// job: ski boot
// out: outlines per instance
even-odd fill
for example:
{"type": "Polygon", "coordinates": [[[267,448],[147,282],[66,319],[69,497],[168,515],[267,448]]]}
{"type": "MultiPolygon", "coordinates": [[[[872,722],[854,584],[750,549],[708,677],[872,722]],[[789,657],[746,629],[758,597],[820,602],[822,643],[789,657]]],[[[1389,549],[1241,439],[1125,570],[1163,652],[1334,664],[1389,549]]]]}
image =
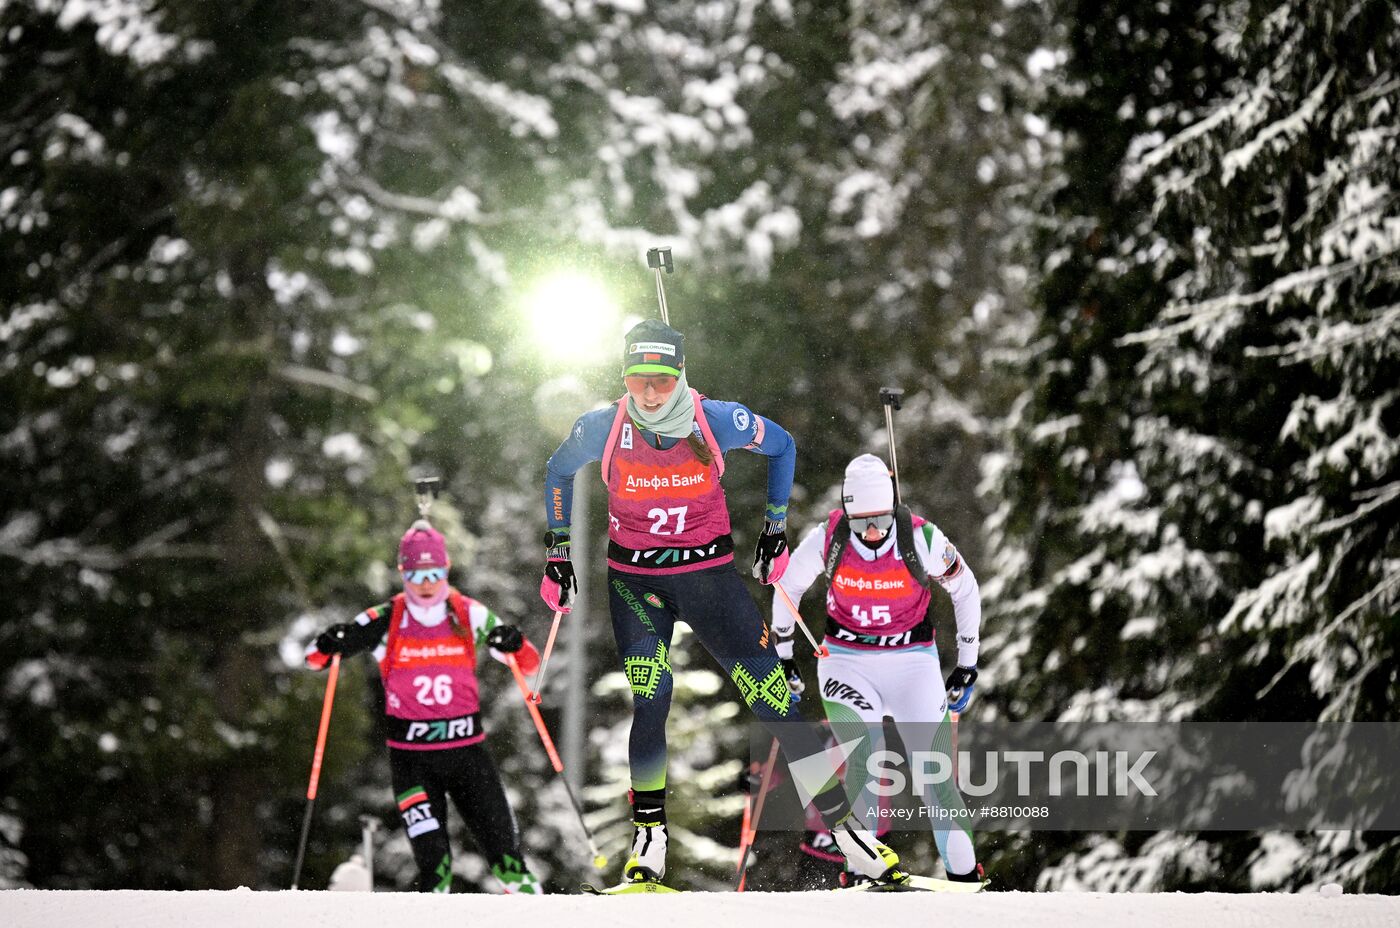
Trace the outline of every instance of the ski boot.
{"type": "Polygon", "coordinates": [[[960,883],[967,883],[984,884],[986,881],[985,872],[982,864],[976,863],[973,870],[963,874],[955,874],[951,872],[946,872],[946,879],[951,882],[960,883]]]}
{"type": "Polygon", "coordinates": [[[634,821],[634,835],[630,855],[624,869],[624,883],[660,883],[665,874],[666,867],[667,829],[664,821],[640,822],[634,821]]]}
{"type": "Polygon", "coordinates": [[[665,874],[667,839],[665,805],[665,788],[656,790],[629,790],[629,803],[631,807],[634,832],[630,855],[624,868],[623,883],[628,884],[652,883],[659,884],[665,874]]]}
{"type": "Polygon", "coordinates": [[[633,790],[629,794],[634,830],[630,854],[624,868],[622,882],[610,887],[598,888],[586,883],[581,888],[588,894],[673,893],[677,891],[660,883],[666,871],[667,830],[664,803],[664,790],[644,791],[633,790]]]}
{"type": "Polygon", "coordinates": [[[845,856],[848,869],[875,882],[886,883],[898,883],[908,879],[908,874],[899,868],[900,859],[897,853],[882,843],[852,815],[848,814],[831,829],[839,848],[845,856]]]}

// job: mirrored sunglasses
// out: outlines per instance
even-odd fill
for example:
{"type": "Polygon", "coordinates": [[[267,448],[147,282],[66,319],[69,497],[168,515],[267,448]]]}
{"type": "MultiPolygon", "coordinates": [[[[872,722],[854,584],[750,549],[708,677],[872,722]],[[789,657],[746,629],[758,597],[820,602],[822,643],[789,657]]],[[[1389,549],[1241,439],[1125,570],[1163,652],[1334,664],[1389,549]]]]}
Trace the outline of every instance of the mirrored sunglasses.
{"type": "Polygon", "coordinates": [[[624,376],[624,383],[630,391],[642,392],[648,385],[661,394],[673,391],[676,387],[679,378],[671,375],[651,374],[635,374],[624,376]]]}
{"type": "Polygon", "coordinates": [[[849,517],[849,524],[852,530],[859,534],[863,534],[872,526],[883,532],[889,531],[894,522],[893,512],[873,515],[857,517],[853,516],[849,517]]]}
{"type": "Polygon", "coordinates": [[[418,569],[404,572],[404,576],[407,581],[414,583],[422,583],[435,582],[445,578],[448,572],[446,568],[438,567],[418,569]]]}

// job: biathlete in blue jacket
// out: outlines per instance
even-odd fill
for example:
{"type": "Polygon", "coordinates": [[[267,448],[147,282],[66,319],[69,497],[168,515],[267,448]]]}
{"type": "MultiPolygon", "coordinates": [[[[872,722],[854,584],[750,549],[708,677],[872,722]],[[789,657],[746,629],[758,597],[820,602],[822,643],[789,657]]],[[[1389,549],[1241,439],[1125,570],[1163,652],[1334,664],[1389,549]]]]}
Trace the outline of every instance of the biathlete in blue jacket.
{"type": "MultiPolygon", "coordinates": [[[[633,693],[633,720],[629,748],[634,839],[623,877],[627,883],[659,882],[666,870],[666,722],[673,686],[669,653],[674,622],[683,619],[737,687],[746,704],[778,738],[790,762],[823,754],[822,736],[796,712],[770,631],[734,566],[734,546],[725,494],[720,484],[726,452],[740,448],[768,457],[768,507],[754,555],[753,574],[765,585],[775,584],[787,566],[786,510],[795,466],[795,444],[786,430],[737,403],[706,399],[687,385],[683,334],[654,319],[635,326],[626,336],[623,378],[627,393],[609,408],[583,414],[548,463],[545,491],[547,564],[540,594],[553,610],[569,613],[576,584],[570,557],[570,517],[574,474],[587,462],[599,460],[609,496],[608,580],[611,620],[619,654],[633,693]]],[[[897,875],[898,857],[850,815],[850,806],[833,771],[831,777],[807,790],[852,867],[876,879],[897,875]]]]}

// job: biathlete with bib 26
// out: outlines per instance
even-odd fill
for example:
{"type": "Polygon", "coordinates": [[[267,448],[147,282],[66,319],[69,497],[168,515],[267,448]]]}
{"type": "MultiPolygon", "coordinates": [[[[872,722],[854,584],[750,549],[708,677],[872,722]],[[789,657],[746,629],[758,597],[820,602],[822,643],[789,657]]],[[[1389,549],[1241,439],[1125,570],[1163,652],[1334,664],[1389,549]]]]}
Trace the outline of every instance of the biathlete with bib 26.
{"type": "Polygon", "coordinates": [[[451,588],[447,578],[450,564],[443,535],[421,520],[402,537],[397,561],[405,589],[389,601],[361,612],[351,623],[335,624],[321,633],[307,652],[307,663],[318,670],[325,667],[333,654],[353,655],[374,649],[384,683],[392,785],[418,870],[416,888],[422,892],[450,892],[452,876],[451,853],[447,828],[448,796],[466,823],[505,893],[539,894],[544,890],[527,868],[521,851],[519,828],[484,740],[476,668],[478,648],[486,646],[498,661],[513,653],[523,673],[534,673],[540,657],[516,627],[504,623],[484,605],[451,588]]]}
{"type": "MultiPolygon", "coordinates": [[[[786,430],[737,403],[707,399],[687,385],[683,334],[654,319],[637,325],[625,336],[623,378],[627,393],[610,407],[583,414],[548,463],[545,491],[547,564],[540,594],[553,610],[568,613],[576,586],[570,556],[570,517],[574,474],[588,461],[601,461],[609,512],[608,580],[611,618],[618,651],[634,697],[629,750],[634,838],[619,891],[648,889],[659,883],[666,871],[666,724],[673,684],[669,653],[674,622],[684,620],[739,690],[746,704],[779,740],[790,763],[823,753],[823,738],[797,712],[762,615],[735,568],[729,511],[720,481],[726,452],[740,448],[768,457],[768,507],[755,552],[753,573],[764,585],[778,581],[787,565],[786,512],[795,464],[795,444],[786,430]]],[[[897,876],[898,858],[855,819],[834,771],[808,791],[852,868],[877,880],[897,876]]]]}
{"type": "MultiPolygon", "coordinates": [[[[951,758],[951,713],[961,712],[970,702],[977,674],[981,604],[977,580],[959,553],[937,526],[897,504],[889,469],[879,457],[867,453],[852,460],[845,471],[841,509],[831,511],[823,524],[810,530],[795,550],[780,586],[794,605],[821,575],[828,579],[825,645],[830,654],[817,662],[823,702],[836,742],[863,741],[847,762],[847,777],[860,777],[859,789],[866,785],[866,757],[877,748],[884,717],[891,716],[908,752],[936,750],[951,758]],[[940,586],[952,599],[957,630],[957,668],[943,681],[930,612],[931,589],[940,586]]],[[[926,788],[922,797],[949,880],[979,884],[981,876],[966,815],[942,816],[937,810],[961,810],[961,799],[952,780],[926,788]]],[[[792,659],[794,616],[787,602],[775,592],[772,627],[779,637],[778,648],[794,692],[803,689],[792,659]]],[[[859,871],[845,874],[843,884],[860,881],[859,871]]],[[[856,808],[875,808],[871,798],[856,808]]]]}

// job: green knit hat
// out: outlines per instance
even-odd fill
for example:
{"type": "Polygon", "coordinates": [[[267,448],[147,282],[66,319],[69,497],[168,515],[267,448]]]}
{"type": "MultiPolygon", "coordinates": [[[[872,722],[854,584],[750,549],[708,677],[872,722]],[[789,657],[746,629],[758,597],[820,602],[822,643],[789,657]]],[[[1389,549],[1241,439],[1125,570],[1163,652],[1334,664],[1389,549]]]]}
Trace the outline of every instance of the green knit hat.
{"type": "Polygon", "coordinates": [[[625,336],[623,377],[638,374],[661,374],[679,377],[684,364],[684,335],[659,320],[646,320],[633,327],[625,336]]]}

